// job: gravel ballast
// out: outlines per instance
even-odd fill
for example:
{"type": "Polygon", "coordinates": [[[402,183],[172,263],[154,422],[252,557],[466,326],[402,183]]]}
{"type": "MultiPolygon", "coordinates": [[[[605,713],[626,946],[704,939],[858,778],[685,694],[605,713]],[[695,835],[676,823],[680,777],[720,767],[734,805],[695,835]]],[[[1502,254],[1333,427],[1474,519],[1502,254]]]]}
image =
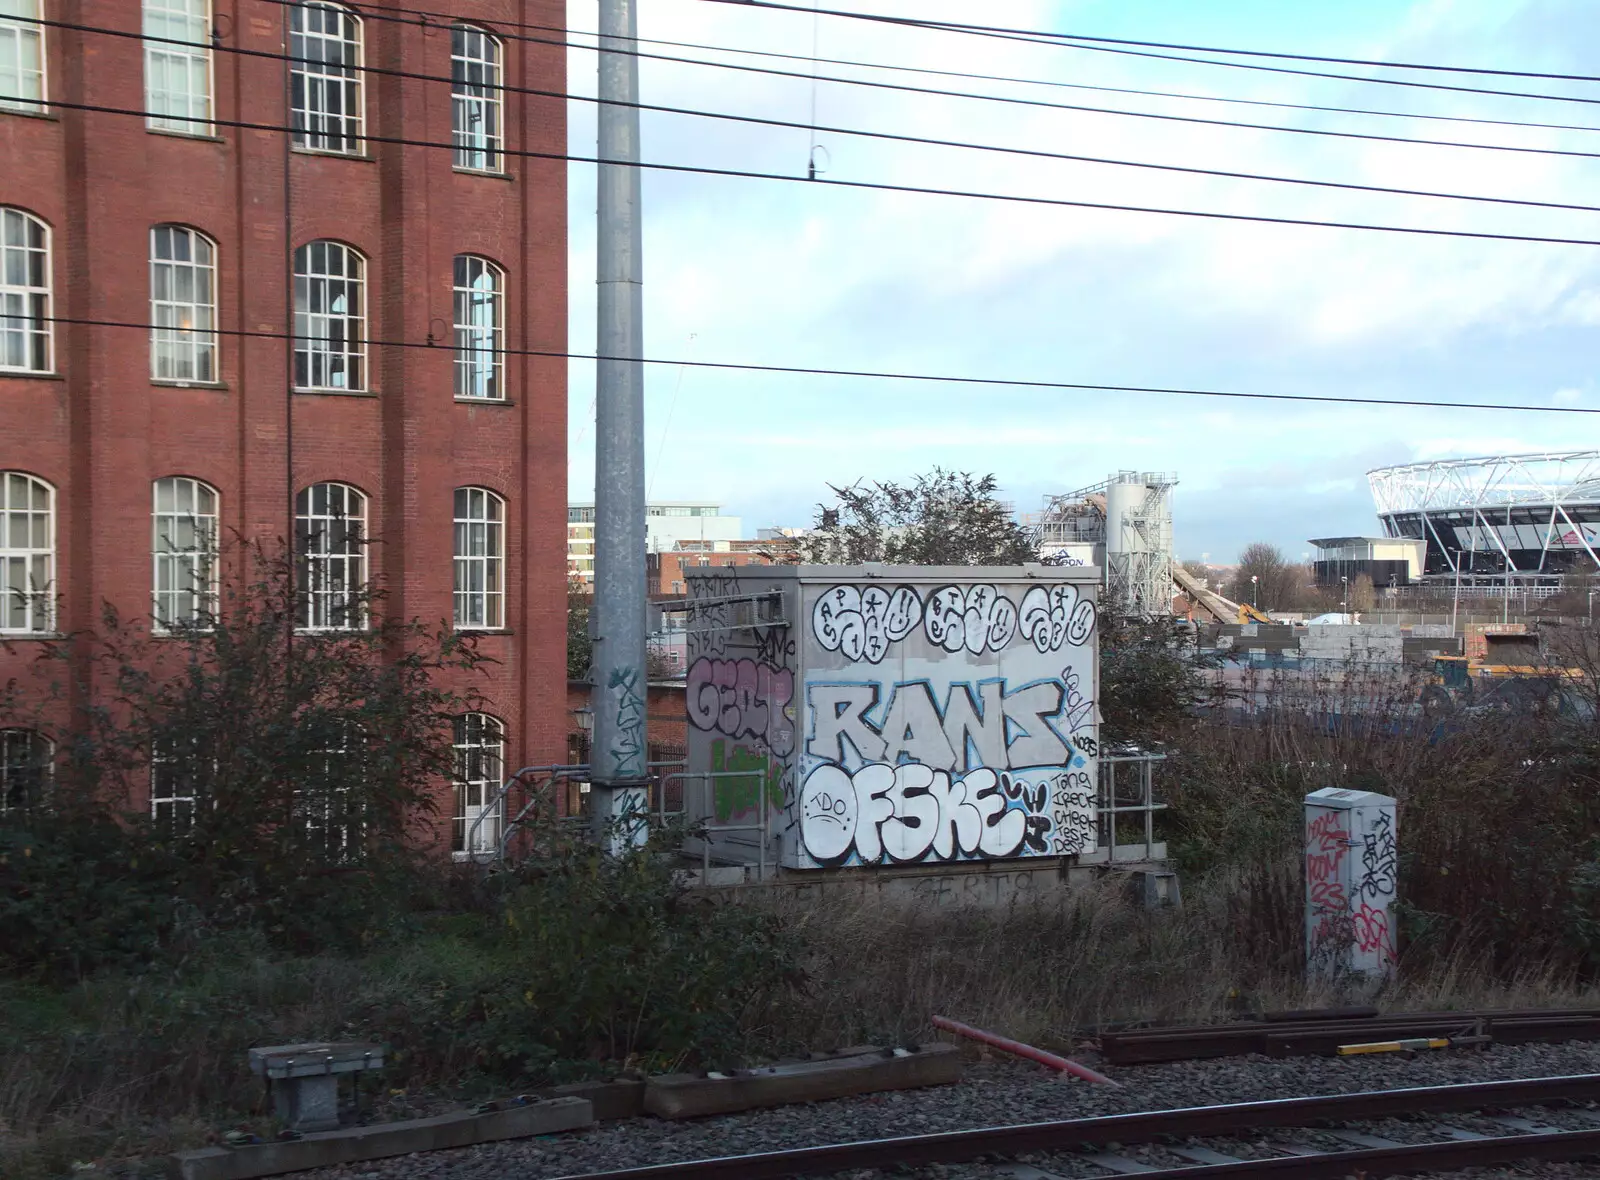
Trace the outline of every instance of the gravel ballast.
{"type": "MultiPolygon", "coordinates": [[[[1594,1073],[1600,1073],[1600,1044],[1571,1043],[1554,1045],[1491,1046],[1485,1049],[1368,1056],[1348,1059],[1244,1057],[1158,1065],[1099,1068],[1122,1085],[1119,1089],[1059,1078],[1038,1066],[1006,1060],[973,1062],[959,1085],[895,1092],[683,1122],[641,1118],[542,1139],[498,1143],[302,1173],[310,1180],[538,1180],[587,1172],[861,1140],[1151,1110],[1397,1088],[1594,1073]]],[[[965,1178],[1001,1174],[997,1169],[955,1165],[921,1173],[965,1178]]],[[[1499,1171],[1503,1175],[1597,1175],[1593,1164],[1583,1171],[1499,1171]]]]}

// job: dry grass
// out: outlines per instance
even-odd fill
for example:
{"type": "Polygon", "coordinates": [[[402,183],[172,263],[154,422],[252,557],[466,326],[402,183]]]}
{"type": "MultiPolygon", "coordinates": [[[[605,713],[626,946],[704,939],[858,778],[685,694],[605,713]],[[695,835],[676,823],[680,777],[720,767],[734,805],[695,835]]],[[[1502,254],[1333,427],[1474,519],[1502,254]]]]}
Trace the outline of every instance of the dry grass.
{"type": "MultiPolygon", "coordinates": [[[[771,1014],[772,1030],[782,1041],[817,1041],[817,1030],[825,1030],[826,1047],[884,1039],[914,1040],[931,1035],[930,1014],[941,1014],[1033,1043],[1063,1046],[1102,1026],[1131,1022],[1209,1022],[1253,1011],[1324,1006],[1352,999],[1321,983],[1307,984],[1299,968],[1301,932],[1298,887],[1290,864],[1277,873],[1245,878],[1229,874],[1190,891],[1181,910],[1150,913],[1137,906],[1115,878],[1065,896],[1059,904],[1035,901],[1004,908],[914,911],[865,897],[831,897],[820,902],[775,901],[771,904],[809,937],[814,984],[809,996],[788,1011],[771,1014]],[[1250,915],[1276,918],[1276,929],[1252,928],[1250,915]],[[1265,884],[1280,895],[1265,902],[1252,892],[1265,884]]],[[[1459,955],[1403,975],[1375,1000],[1389,1010],[1500,1006],[1545,1007],[1600,1004],[1600,987],[1580,984],[1560,969],[1532,962],[1510,980],[1488,980],[1475,957],[1459,955]]]]}
{"type": "MultiPolygon", "coordinates": [[[[1289,862],[1268,873],[1223,873],[1189,890],[1183,910],[1147,913],[1113,879],[1045,901],[998,908],[916,909],[867,896],[764,900],[809,946],[810,989],[790,1002],[748,1017],[753,1035],[774,1046],[828,1048],[866,1041],[914,1041],[931,1036],[930,1015],[938,1013],[1045,1046],[1064,1046],[1102,1025],[1128,1021],[1209,1021],[1251,1010],[1318,1006],[1343,998],[1298,977],[1298,866],[1289,862]]],[[[184,978],[101,978],[57,995],[13,984],[0,990],[0,1174],[11,1180],[36,1180],[69,1173],[74,1162],[107,1157],[152,1156],[207,1141],[220,1126],[266,1127],[259,1085],[244,1069],[248,1046],[385,1030],[358,1024],[447,974],[478,971],[447,938],[364,960],[329,957],[276,962],[252,955],[217,955],[184,978]]],[[[1389,1008],[1600,1005],[1600,991],[1533,963],[1511,981],[1488,981],[1476,959],[1457,954],[1396,985],[1380,1002],[1389,1008]]],[[[459,1094],[472,1080],[470,1061],[403,1064],[400,1077],[417,1089],[459,1094]]]]}

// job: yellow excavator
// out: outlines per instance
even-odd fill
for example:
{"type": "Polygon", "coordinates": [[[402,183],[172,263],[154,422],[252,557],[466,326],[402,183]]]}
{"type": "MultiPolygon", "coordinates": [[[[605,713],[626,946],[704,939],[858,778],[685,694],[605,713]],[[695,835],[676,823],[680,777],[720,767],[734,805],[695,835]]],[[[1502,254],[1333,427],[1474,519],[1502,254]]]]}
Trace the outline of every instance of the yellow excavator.
{"type": "Polygon", "coordinates": [[[1180,566],[1174,565],[1172,572],[1173,581],[1188,597],[1195,606],[1220,623],[1268,623],[1273,622],[1267,614],[1247,604],[1236,603],[1207,588],[1180,566]]]}

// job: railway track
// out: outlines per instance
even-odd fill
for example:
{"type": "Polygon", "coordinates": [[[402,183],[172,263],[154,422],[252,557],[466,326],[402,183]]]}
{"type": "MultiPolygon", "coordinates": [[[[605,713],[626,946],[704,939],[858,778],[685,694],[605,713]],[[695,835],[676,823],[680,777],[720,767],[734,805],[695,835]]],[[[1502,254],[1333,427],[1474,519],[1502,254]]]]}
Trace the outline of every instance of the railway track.
{"type": "Polygon", "coordinates": [[[1218,1177],[1369,1178],[1528,1162],[1600,1159],[1600,1073],[1571,1076],[1391,1090],[1157,1111],[847,1143],[581,1174],[569,1180],[776,1180],[879,1169],[892,1173],[933,1165],[983,1164],[986,1175],[1032,1180],[1131,1175],[1146,1179],[1218,1177]],[[1404,1119],[1403,1139],[1373,1133],[1364,1127],[1392,1128],[1404,1119]],[[1142,1159],[1125,1154],[1133,1145],[1144,1148],[1142,1159]]]}

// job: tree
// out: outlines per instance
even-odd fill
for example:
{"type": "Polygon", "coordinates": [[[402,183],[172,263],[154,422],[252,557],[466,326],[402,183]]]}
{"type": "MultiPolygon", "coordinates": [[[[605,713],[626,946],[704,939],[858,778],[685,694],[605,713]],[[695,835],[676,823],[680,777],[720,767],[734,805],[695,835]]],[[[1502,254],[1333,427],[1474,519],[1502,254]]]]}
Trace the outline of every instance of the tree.
{"type": "Polygon", "coordinates": [[[1305,599],[1306,581],[1304,568],[1288,562],[1278,547],[1262,542],[1247,545],[1241,554],[1238,567],[1229,586],[1228,597],[1239,603],[1256,605],[1262,611],[1297,609],[1305,599]]]}
{"type": "Polygon", "coordinates": [[[581,578],[571,577],[568,582],[567,605],[567,676],[569,680],[588,680],[592,663],[592,639],[590,633],[590,615],[594,596],[581,578]]]}
{"type": "Polygon", "coordinates": [[[931,473],[917,476],[909,485],[861,481],[845,487],[829,486],[835,497],[834,505],[818,504],[814,530],[798,542],[806,562],[849,565],[866,562],[918,565],[1008,565],[1039,561],[1037,546],[1012,516],[1010,509],[993,497],[998,483],[992,473],[981,477],[935,467],[931,473]]]}
{"type": "Polygon", "coordinates": [[[21,725],[56,738],[50,786],[32,808],[0,816],[0,942],[72,945],[77,931],[110,925],[100,904],[136,900],[135,910],[182,904],[203,923],[252,926],[298,948],[354,939],[387,909],[384,899],[405,888],[430,840],[438,789],[455,777],[455,723],[484,706],[472,683],[485,662],[469,635],[387,617],[380,594],[363,595],[354,608],[367,624],[360,630],[299,631],[295,569],[288,559],[266,557],[253,545],[240,555],[249,580],[228,580],[212,617],[154,636],[144,622],[104,608],[99,626],[44,648],[32,684],[25,680],[1,701],[0,728],[21,725]],[[80,914],[65,879],[30,884],[28,863],[2,853],[18,840],[37,851],[37,872],[69,846],[95,849],[72,873],[77,887],[97,874],[123,875],[97,885],[80,914]],[[138,894],[156,872],[158,899],[138,894]],[[119,817],[131,800],[151,802],[119,817]]]}
{"type": "Polygon", "coordinates": [[[1372,611],[1376,605],[1376,594],[1374,584],[1370,574],[1358,574],[1350,586],[1349,599],[1349,610],[1353,612],[1372,611]]]}

